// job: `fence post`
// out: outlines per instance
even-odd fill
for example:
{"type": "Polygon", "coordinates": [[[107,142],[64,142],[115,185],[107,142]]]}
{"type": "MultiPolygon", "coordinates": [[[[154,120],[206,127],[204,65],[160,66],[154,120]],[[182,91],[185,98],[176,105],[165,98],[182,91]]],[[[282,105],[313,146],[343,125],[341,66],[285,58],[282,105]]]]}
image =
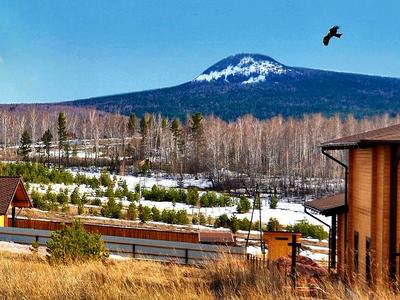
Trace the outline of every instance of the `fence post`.
{"type": "Polygon", "coordinates": [[[132,255],[134,259],[136,256],[136,249],[135,244],[132,244],[132,255]]]}
{"type": "Polygon", "coordinates": [[[188,254],[189,250],[187,249],[185,249],[185,264],[188,264],[189,262],[189,258],[188,254]]]}

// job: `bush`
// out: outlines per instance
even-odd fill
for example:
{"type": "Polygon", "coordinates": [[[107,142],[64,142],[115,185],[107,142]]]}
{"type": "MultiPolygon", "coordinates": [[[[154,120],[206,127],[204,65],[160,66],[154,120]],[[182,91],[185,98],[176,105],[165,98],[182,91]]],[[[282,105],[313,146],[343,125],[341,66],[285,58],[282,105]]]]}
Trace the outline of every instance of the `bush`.
{"type": "Polygon", "coordinates": [[[91,201],[91,205],[100,206],[101,206],[102,202],[101,201],[99,198],[96,198],[91,201]]]}
{"type": "Polygon", "coordinates": [[[99,181],[102,186],[107,187],[111,185],[113,186],[114,184],[108,173],[107,169],[103,169],[100,176],[99,181]]]}
{"type": "Polygon", "coordinates": [[[229,227],[233,233],[235,233],[239,230],[240,226],[240,222],[237,218],[236,216],[233,216],[229,221],[228,223],[229,227]]]}
{"type": "Polygon", "coordinates": [[[199,217],[197,215],[193,215],[192,218],[192,224],[194,225],[198,225],[199,223],[199,217]]]}
{"type": "Polygon", "coordinates": [[[77,186],[73,191],[70,196],[70,199],[71,203],[76,205],[80,202],[80,198],[79,189],[77,186]]]}
{"type": "Polygon", "coordinates": [[[294,226],[290,225],[287,226],[287,230],[291,232],[299,232],[301,233],[303,237],[309,237],[316,238],[320,240],[323,240],[328,238],[329,234],[324,229],[322,225],[316,225],[310,224],[305,218],[298,223],[294,226]]]}
{"type": "Polygon", "coordinates": [[[65,226],[60,230],[52,232],[51,237],[47,242],[48,260],[53,263],[66,263],[76,261],[99,260],[103,260],[108,257],[108,252],[99,234],[94,234],[86,232],[79,221],[75,221],[72,225],[67,227],[65,226]]]}
{"type": "Polygon", "coordinates": [[[122,203],[116,203],[115,199],[112,197],[106,202],[108,203],[104,204],[101,210],[101,215],[105,217],[116,218],[120,218],[121,216],[122,203]]]}
{"type": "Polygon", "coordinates": [[[283,227],[276,218],[270,218],[267,224],[267,230],[270,231],[279,231],[283,229],[283,227]]]}
{"type": "Polygon", "coordinates": [[[216,219],[214,223],[214,227],[217,228],[221,227],[228,228],[229,226],[229,218],[226,214],[222,214],[224,215],[221,215],[216,219]]]}
{"type": "Polygon", "coordinates": [[[276,209],[277,207],[278,201],[279,201],[277,196],[276,195],[272,195],[270,201],[269,205],[270,209],[276,209]]]}
{"type": "Polygon", "coordinates": [[[199,194],[197,189],[195,188],[189,188],[187,194],[187,204],[194,206],[198,205],[199,203],[199,194]]]}
{"type": "Polygon", "coordinates": [[[181,210],[177,211],[176,216],[177,224],[184,225],[189,224],[189,219],[186,210],[182,209],[184,210],[181,210]]]}
{"type": "Polygon", "coordinates": [[[142,223],[145,223],[151,220],[151,209],[149,207],[140,205],[139,208],[139,218],[142,223]]]}
{"type": "Polygon", "coordinates": [[[237,212],[240,213],[246,213],[250,210],[251,206],[251,204],[247,197],[243,196],[241,196],[239,200],[239,203],[237,207],[237,212]]]}
{"type": "Polygon", "coordinates": [[[202,213],[200,213],[199,216],[199,221],[200,225],[205,225],[207,224],[207,220],[205,215],[202,213]]]}
{"type": "Polygon", "coordinates": [[[138,211],[135,203],[133,201],[128,207],[127,214],[127,218],[130,220],[136,220],[138,217],[138,211]]]}
{"type": "Polygon", "coordinates": [[[161,213],[159,209],[156,208],[158,207],[153,206],[151,210],[152,219],[157,222],[161,221],[161,213]]]}

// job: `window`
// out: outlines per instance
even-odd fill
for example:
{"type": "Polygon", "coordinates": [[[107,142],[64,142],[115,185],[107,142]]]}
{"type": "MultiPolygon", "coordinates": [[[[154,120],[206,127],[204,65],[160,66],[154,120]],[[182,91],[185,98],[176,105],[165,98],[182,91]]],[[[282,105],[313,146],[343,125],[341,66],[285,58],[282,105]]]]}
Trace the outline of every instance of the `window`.
{"type": "Polygon", "coordinates": [[[357,274],[359,273],[359,234],[356,230],[354,233],[354,273],[357,274]]]}
{"type": "Polygon", "coordinates": [[[371,282],[371,238],[367,237],[366,240],[366,280],[368,283],[369,285],[371,282]]]}

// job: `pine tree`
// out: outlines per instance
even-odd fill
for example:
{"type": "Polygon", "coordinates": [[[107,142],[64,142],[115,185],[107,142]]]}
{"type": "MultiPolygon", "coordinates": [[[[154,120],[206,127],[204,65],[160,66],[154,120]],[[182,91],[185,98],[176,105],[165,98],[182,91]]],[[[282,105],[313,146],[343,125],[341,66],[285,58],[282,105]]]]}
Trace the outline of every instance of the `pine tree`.
{"type": "Polygon", "coordinates": [[[143,116],[140,121],[140,125],[141,143],[141,159],[145,158],[147,155],[146,151],[148,140],[147,142],[148,136],[148,120],[146,120],[145,116],[143,116]]]}
{"type": "Polygon", "coordinates": [[[149,207],[140,205],[139,208],[139,218],[142,223],[145,223],[151,220],[152,215],[151,214],[151,209],[149,207]]]}
{"type": "Polygon", "coordinates": [[[178,161],[180,149],[181,137],[181,126],[178,118],[175,117],[172,122],[171,125],[170,129],[172,133],[173,137],[173,139],[172,160],[173,168],[176,169],[178,161]]]}
{"type": "Polygon", "coordinates": [[[136,128],[136,124],[137,120],[136,116],[134,112],[131,112],[131,113],[129,117],[128,125],[127,125],[128,127],[128,131],[131,136],[133,136],[135,134],[136,128]]]}
{"type": "Polygon", "coordinates": [[[135,203],[133,201],[128,207],[127,214],[127,218],[130,220],[136,220],[138,217],[138,211],[135,203]]]}
{"type": "Polygon", "coordinates": [[[18,152],[18,154],[22,156],[24,161],[28,161],[29,155],[29,154],[31,151],[31,145],[32,143],[31,138],[28,132],[28,131],[25,130],[22,134],[20,140],[20,146],[18,152]]]}
{"type": "Polygon", "coordinates": [[[198,112],[194,114],[193,113],[191,120],[192,124],[191,129],[191,136],[194,146],[194,172],[196,176],[199,171],[201,159],[202,153],[203,155],[204,139],[203,125],[202,122],[203,118],[202,113],[198,112]]]}
{"type": "Polygon", "coordinates": [[[53,137],[51,132],[50,129],[47,129],[43,135],[41,139],[42,143],[43,142],[46,155],[49,161],[50,154],[50,150],[51,144],[53,137]]]}
{"type": "Polygon", "coordinates": [[[58,131],[59,149],[59,169],[61,166],[61,150],[66,148],[65,147],[67,142],[66,118],[64,113],[62,112],[60,112],[58,118],[58,128],[57,126],[58,131]]]}

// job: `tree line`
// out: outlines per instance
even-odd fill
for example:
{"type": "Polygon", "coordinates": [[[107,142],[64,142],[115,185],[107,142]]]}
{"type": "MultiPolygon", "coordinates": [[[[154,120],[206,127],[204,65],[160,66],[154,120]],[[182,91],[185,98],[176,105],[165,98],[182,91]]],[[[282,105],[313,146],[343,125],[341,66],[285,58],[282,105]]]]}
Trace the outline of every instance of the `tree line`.
{"type": "MultiPolygon", "coordinates": [[[[278,176],[290,180],[294,178],[334,178],[342,175],[342,169],[321,155],[319,144],[324,141],[398,123],[400,119],[399,115],[392,117],[386,114],[364,119],[355,119],[352,115],[325,117],[321,114],[307,115],[299,119],[276,117],[266,120],[259,120],[250,115],[243,116],[229,123],[213,116],[203,116],[199,113],[189,114],[184,121],[177,118],[169,119],[158,114],[146,114],[139,119],[133,112],[129,117],[117,114],[103,113],[93,109],[79,110],[63,107],[44,110],[35,107],[29,111],[17,110],[0,110],[0,153],[3,160],[20,158],[52,162],[57,165],[71,165],[84,161],[86,165],[99,165],[101,159],[105,160],[111,169],[120,172],[147,172],[151,170],[162,170],[180,177],[183,173],[204,174],[217,184],[229,180],[239,180],[243,177],[250,178],[254,181],[261,175],[271,178],[278,176]]],[[[340,159],[346,160],[345,151],[338,151],[335,155],[340,159]]]]}

